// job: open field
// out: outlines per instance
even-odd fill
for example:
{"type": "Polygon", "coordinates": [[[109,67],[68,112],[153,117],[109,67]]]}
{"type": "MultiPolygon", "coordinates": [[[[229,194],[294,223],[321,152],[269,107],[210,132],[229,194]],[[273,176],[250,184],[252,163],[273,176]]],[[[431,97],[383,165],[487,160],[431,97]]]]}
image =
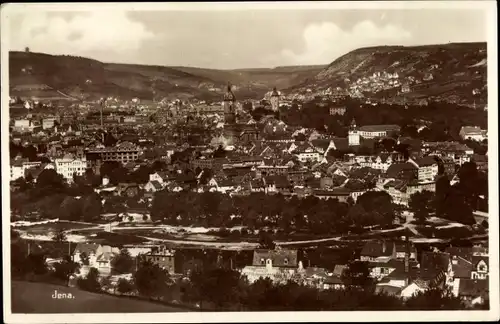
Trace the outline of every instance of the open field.
{"type": "Polygon", "coordinates": [[[12,281],[12,313],[19,313],[88,313],[153,312],[185,312],[186,310],[156,303],[131,299],[87,292],[78,289],[50,284],[29,282],[12,281]],[[71,294],[73,298],[61,299],[51,297],[57,289],[57,293],[71,294]]]}

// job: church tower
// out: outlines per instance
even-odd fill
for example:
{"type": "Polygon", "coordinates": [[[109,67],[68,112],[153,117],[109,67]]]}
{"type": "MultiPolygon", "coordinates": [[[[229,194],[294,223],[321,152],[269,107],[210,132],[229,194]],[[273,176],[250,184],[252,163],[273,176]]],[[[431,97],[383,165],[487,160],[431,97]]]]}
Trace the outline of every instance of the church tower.
{"type": "Polygon", "coordinates": [[[279,101],[280,95],[276,88],[277,87],[274,87],[272,92],[270,101],[271,103],[272,110],[275,112],[279,111],[279,101]]]}
{"type": "Polygon", "coordinates": [[[359,146],[360,144],[360,135],[358,129],[356,125],[355,119],[353,119],[350,128],[348,132],[348,145],[351,146],[359,146]]]}
{"type": "Polygon", "coordinates": [[[235,122],[235,118],[236,100],[231,88],[231,86],[228,82],[227,92],[224,95],[223,101],[224,111],[224,118],[225,124],[234,124],[235,122]]]}

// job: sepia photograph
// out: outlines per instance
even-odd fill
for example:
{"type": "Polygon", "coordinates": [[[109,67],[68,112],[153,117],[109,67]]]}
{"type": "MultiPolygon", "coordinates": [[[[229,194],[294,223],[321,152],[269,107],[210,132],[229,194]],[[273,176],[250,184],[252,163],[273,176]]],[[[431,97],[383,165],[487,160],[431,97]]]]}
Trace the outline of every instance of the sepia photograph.
{"type": "Polygon", "coordinates": [[[497,17],[495,1],[298,2],[114,3],[5,4],[1,6],[2,126],[2,203],[4,323],[16,323],[343,321],[499,320],[497,17]]]}

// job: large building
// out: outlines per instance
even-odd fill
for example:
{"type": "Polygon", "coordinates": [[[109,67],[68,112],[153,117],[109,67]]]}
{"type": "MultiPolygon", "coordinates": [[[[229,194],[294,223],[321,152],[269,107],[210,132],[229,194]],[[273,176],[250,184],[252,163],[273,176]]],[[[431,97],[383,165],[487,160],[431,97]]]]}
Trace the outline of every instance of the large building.
{"type": "Polygon", "coordinates": [[[116,161],[124,164],[130,162],[137,160],[139,155],[139,148],[132,143],[128,142],[123,142],[113,147],[109,147],[97,148],[88,149],[86,153],[87,160],[92,161],[90,162],[99,161],[103,162],[110,161],[116,161]]]}
{"type": "Polygon", "coordinates": [[[174,251],[168,250],[166,247],[162,246],[158,248],[153,248],[152,251],[144,256],[146,260],[152,262],[150,263],[157,264],[161,268],[169,272],[170,274],[175,273],[175,258],[174,251]]]}
{"type": "Polygon", "coordinates": [[[60,159],[55,159],[54,161],[56,168],[57,173],[63,176],[63,178],[69,182],[73,182],[73,177],[76,173],[77,176],[83,176],[87,168],[87,162],[86,158],[82,159],[75,158],[69,155],[67,155],[60,159]]]}
{"type": "Polygon", "coordinates": [[[394,134],[398,134],[400,131],[400,127],[397,125],[364,125],[366,126],[361,126],[359,129],[360,136],[364,138],[378,138],[383,137],[390,136],[394,134]]]}
{"type": "Polygon", "coordinates": [[[246,276],[250,283],[254,282],[261,278],[268,278],[277,283],[284,283],[293,278],[293,277],[298,271],[302,270],[302,263],[298,261],[298,255],[297,250],[264,250],[259,249],[254,251],[253,260],[252,265],[244,267],[242,270],[242,275],[246,276]]]}

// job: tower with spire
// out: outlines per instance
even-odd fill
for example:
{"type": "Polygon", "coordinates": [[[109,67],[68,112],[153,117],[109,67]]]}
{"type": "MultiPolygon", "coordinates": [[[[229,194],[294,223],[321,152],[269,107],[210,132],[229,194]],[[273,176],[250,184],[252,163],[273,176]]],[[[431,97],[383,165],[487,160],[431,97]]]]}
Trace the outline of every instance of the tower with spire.
{"type": "Polygon", "coordinates": [[[273,112],[277,112],[279,109],[279,103],[280,95],[276,88],[274,86],[270,101],[271,103],[271,107],[273,112]]]}
{"type": "Polygon", "coordinates": [[[236,103],[236,99],[233,92],[232,93],[231,85],[232,84],[228,83],[227,90],[225,94],[224,95],[223,101],[224,113],[224,118],[225,124],[231,124],[235,123],[235,115],[236,103]]]}
{"type": "Polygon", "coordinates": [[[351,146],[359,146],[360,144],[360,136],[359,131],[357,127],[355,119],[353,119],[351,123],[350,128],[348,132],[348,145],[351,146]]]}

